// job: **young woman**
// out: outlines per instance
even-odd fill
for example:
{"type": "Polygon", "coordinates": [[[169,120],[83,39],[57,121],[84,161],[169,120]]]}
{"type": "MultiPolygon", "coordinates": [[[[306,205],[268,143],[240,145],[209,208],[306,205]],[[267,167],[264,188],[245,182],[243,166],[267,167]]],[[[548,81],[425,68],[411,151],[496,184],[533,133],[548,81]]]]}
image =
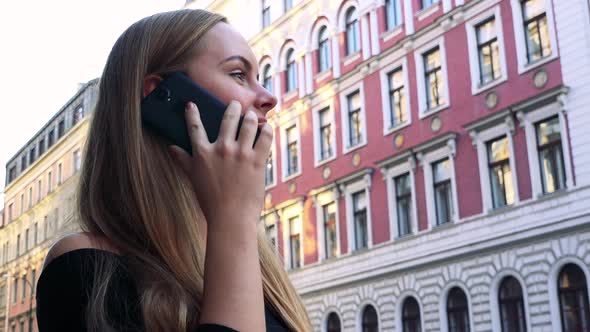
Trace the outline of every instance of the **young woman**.
{"type": "Polygon", "coordinates": [[[80,175],[77,206],[83,232],[63,237],[49,250],[37,288],[37,314],[39,331],[311,331],[311,326],[305,308],[268,241],[257,227],[264,198],[264,169],[272,138],[272,130],[265,120],[265,114],[275,106],[277,100],[257,82],[258,62],[244,38],[231,27],[222,16],[202,10],[180,10],[147,17],[129,27],[116,42],[109,56],[100,81],[98,98],[86,144],[85,161],[80,175]],[[141,124],[140,100],[157,86],[163,74],[182,70],[194,81],[229,105],[224,115],[218,140],[210,144],[200,121],[200,111],[192,104],[187,105],[186,117],[192,145],[192,156],[178,147],[170,145],[141,124]],[[244,123],[236,139],[239,114],[245,114],[244,123]],[[255,144],[254,136],[259,126],[262,132],[255,144]]]}

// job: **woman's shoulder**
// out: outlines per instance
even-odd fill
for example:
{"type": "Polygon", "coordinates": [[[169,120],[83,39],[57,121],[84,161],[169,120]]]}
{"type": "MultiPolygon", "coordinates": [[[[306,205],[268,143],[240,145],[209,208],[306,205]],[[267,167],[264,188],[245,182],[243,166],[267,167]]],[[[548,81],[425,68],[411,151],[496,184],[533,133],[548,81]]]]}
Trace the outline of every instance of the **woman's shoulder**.
{"type": "Polygon", "coordinates": [[[101,236],[86,232],[79,232],[65,235],[59,239],[52,245],[47,254],[43,266],[44,270],[52,261],[61,256],[76,252],[79,253],[85,252],[84,253],[90,252],[121,255],[120,253],[109,240],[101,236]]]}

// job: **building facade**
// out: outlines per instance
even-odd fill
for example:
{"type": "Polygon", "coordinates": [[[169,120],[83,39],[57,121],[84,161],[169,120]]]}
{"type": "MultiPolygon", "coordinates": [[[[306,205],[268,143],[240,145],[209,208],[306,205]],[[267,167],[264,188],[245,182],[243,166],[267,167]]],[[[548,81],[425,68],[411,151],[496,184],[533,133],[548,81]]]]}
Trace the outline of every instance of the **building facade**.
{"type": "Polygon", "coordinates": [[[82,85],[79,90],[15,156],[8,161],[5,191],[5,206],[0,227],[0,243],[2,248],[0,258],[0,331],[37,331],[35,312],[35,294],[36,284],[43,265],[43,261],[50,247],[61,234],[77,230],[78,226],[73,221],[74,195],[82,157],[83,146],[88,130],[88,116],[95,102],[97,90],[97,79],[82,85]]]}
{"type": "Polygon", "coordinates": [[[263,224],[304,300],[316,331],[589,331],[588,282],[590,275],[590,136],[586,129],[590,123],[590,8],[587,0],[390,0],[196,1],[188,1],[186,8],[204,8],[221,13],[247,38],[257,56],[261,82],[278,97],[279,103],[268,121],[275,126],[275,139],[267,169],[267,193],[263,224]]]}

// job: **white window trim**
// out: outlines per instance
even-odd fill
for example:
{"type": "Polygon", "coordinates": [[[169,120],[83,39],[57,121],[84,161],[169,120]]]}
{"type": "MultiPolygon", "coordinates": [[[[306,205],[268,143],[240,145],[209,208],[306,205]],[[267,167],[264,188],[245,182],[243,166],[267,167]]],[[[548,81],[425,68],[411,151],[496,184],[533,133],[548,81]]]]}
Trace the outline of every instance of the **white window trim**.
{"type": "Polygon", "coordinates": [[[447,145],[427,154],[418,153],[417,157],[423,167],[424,174],[428,222],[428,228],[432,229],[437,227],[435,199],[434,196],[434,185],[432,168],[432,164],[448,157],[451,165],[451,182],[453,206],[453,212],[450,223],[455,223],[459,221],[459,213],[455,166],[454,158],[455,154],[455,142],[452,138],[448,140],[447,145]]]}
{"type": "Polygon", "coordinates": [[[440,297],[439,309],[440,325],[440,332],[449,332],[448,321],[447,306],[448,296],[452,288],[457,287],[461,289],[464,293],[467,299],[468,305],[469,329],[471,331],[475,331],[473,317],[474,319],[472,300],[469,292],[469,288],[462,283],[458,281],[453,281],[448,283],[441,293],[444,295],[440,297]]]}
{"type": "Polygon", "coordinates": [[[493,201],[491,191],[489,164],[487,147],[487,143],[492,140],[504,136],[508,139],[509,150],[510,156],[509,160],[514,188],[514,206],[520,202],[518,181],[517,180],[517,171],[515,163],[516,156],[514,152],[514,143],[512,135],[514,131],[514,125],[511,121],[510,115],[508,115],[506,122],[496,126],[477,133],[472,134],[477,149],[479,169],[483,209],[484,214],[495,210],[493,206],[493,201]]]}
{"type": "Polygon", "coordinates": [[[299,116],[285,123],[280,126],[281,153],[282,167],[282,182],[285,182],[294,178],[302,174],[302,165],[301,158],[302,160],[301,141],[300,124],[299,116]],[[288,170],[287,155],[287,140],[286,131],[293,125],[295,125],[298,138],[297,144],[298,152],[298,170],[296,173],[289,175],[287,174],[288,170]]]}
{"type": "Polygon", "coordinates": [[[282,224],[283,242],[283,247],[284,263],[285,269],[290,270],[296,270],[305,267],[304,256],[304,234],[303,215],[303,207],[302,203],[297,203],[283,209],[280,214],[280,219],[282,224]],[[301,258],[301,267],[294,269],[291,266],[290,237],[290,229],[289,218],[297,217],[301,225],[301,230],[299,236],[300,240],[301,258]]]}
{"type": "Polygon", "coordinates": [[[313,137],[314,139],[314,167],[316,168],[329,162],[336,159],[337,155],[336,129],[335,112],[334,102],[333,98],[329,98],[329,99],[323,102],[312,108],[313,137]],[[333,154],[332,156],[323,160],[320,160],[321,154],[321,142],[320,123],[319,112],[325,109],[329,109],[328,111],[330,116],[331,132],[331,146],[333,154]]]}
{"type": "Polygon", "coordinates": [[[471,80],[471,86],[472,94],[475,95],[498,85],[506,81],[508,77],[507,71],[502,21],[500,7],[499,5],[494,7],[479,15],[465,24],[467,35],[470,68],[471,80]],[[479,63],[479,58],[476,31],[476,26],[493,16],[495,19],[495,26],[499,50],[501,74],[500,78],[480,86],[480,81],[481,73],[479,63]]]}
{"type": "Polygon", "coordinates": [[[380,73],[383,117],[383,132],[384,136],[388,135],[412,124],[410,97],[410,91],[408,73],[407,58],[405,57],[383,68],[380,73]],[[404,79],[404,91],[407,121],[389,129],[389,124],[391,121],[391,106],[389,102],[389,85],[388,74],[399,68],[402,70],[404,79]]]}
{"type": "MultiPolygon", "coordinates": [[[[415,14],[416,17],[418,21],[421,21],[432,15],[439,10],[440,6],[440,0],[439,0],[435,3],[434,3],[427,7],[422,9],[415,14]]],[[[422,4],[421,0],[420,2],[420,6],[422,4]]]]}
{"type": "Polygon", "coordinates": [[[365,108],[364,83],[362,81],[344,90],[340,91],[340,101],[342,130],[343,149],[342,153],[346,154],[367,145],[367,136],[366,121],[365,108]],[[346,97],[357,90],[359,91],[361,103],[361,108],[360,113],[362,124],[361,142],[353,147],[348,146],[349,138],[348,101],[346,97]]]}
{"type": "Polygon", "coordinates": [[[415,164],[414,157],[410,156],[407,161],[392,167],[386,170],[384,179],[386,182],[387,190],[389,198],[388,203],[390,233],[390,239],[394,241],[400,239],[398,226],[397,203],[397,198],[394,178],[409,172],[410,177],[412,198],[412,218],[410,228],[410,234],[415,234],[418,232],[417,215],[416,189],[415,182],[415,164]]]}
{"type": "Polygon", "coordinates": [[[526,286],[527,285],[524,280],[516,271],[508,270],[498,272],[492,281],[490,289],[490,305],[492,317],[492,331],[497,332],[501,332],[502,330],[500,308],[498,299],[501,282],[507,277],[514,277],[520,284],[523,298],[524,314],[526,325],[526,331],[532,331],[529,307],[528,294],[526,286]]]}
{"type": "Polygon", "coordinates": [[[348,244],[347,253],[352,253],[357,251],[354,239],[354,224],[353,215],[354,217],[352,195],[364,190],[366,195],[367,215],[367,230],[368,234],[367,249],[369,249],[373,246],[372,231],[371,204],[370,192],[371,182],[371,174],[369,173],[364,175],[362,179],[356,181],[350,184],[345,185],[341,191],[344,192],[346,209],[347,233],[347,238],[348,244]]]}
{"type": "Polygon", "coordinates": [[[324,227],[325,221],[323,218],[323,206],[333,203],[336,203],[336,242],[337,252],[336,257],[339,257],[341,252],[339,219],[339,193],[336,187],[331,190],[319,194],[312,197],[316,208],[317,232],[318,252],[319,261],[323,261],[327,260],[326,255],[325,239],[324,238],[325,234],[324,227]]]}
{"type": "MultiPolygon", "coordinates": [[[[590,271],[586,263],[576,256],[569,256],[559,259],[551,268],[548,278],[548,287],[550,311],[551,315],[552,329],[554,331],[562,331],[562,323],[560,311],[559,294],[558,288],[559,273],[564,266],[568,264],[574,264],[583,271],[587,285],[590,279],[590,271]]],[[[588,293],[587,295],[590,299],[590,287],[588,287],[588,293]]]]}
{"type": "Polygon", "coordinates": [[[520,122],[521,127],[525,127],[525,131],[531,181],[533,199],[537,199],[543,196],[552,194],[543,194],[541,175],[541,170],[539,166],[539,161],[537,149],[537,143],[535,123],[556,115],[558,115],[560,124],[562,148],[566,180],[566,191],[574,187],[573,178],[573,173],[570,154],[569,143],[569,135],[566,123],[566,118],[561,106],[557,102],[549,105],[544,106],[537,110],[529,112],[518,112],[517,116],[520,122]]]}
{"type": "Polygon", "coordinates": [[[433,41],[422,46],[414,52],[414,56],[416,67],[419,107],[419,118],[422,119],[437,113],[440,111],[450,107],[449,83],[448,78],[445,45],[444,37],[441,37],[433,41]],[[427,103],[425,89],[425,71],[423,58],[423,54],[438,46],[439,48],[441,59],[441,67],[444,84],[443,92],[446,103],[443,104],[433,109],[427,109],[427,103]]]}
{"type": "Polygon", "coordinates": [[[529,64],[527,60],[527,51],[525,38],[524,25],[522,15],[522,8],[519,0],[510,0],[513,18],[515,42],[517,54],[518,69],[518,73],[522,74],[553,60],[558,57],[558,49],[554,19],[552,1],[550,0],[544,0],[547,22],[549,29],[549,34],[552,54],[536,62],[529,64]]]}
{"type": "Polygon", "coordinates": [[[270,189],[276,186],[278,182],[277,175],[277,160],[276,145],[276,141],[274,133],[273,135],[273,139],[271,145],[272,162],[273,172],[273,183],[270,184],[266,186],[265,187],[266,190],[270,189]]]}
{"type": "Polygon", "coordinates": [[[420,300],[419,294],[414,291],[404,291],[398,298],[396,305],[395,318],[395,326],[400,328],[403,327],[403,307],[404,303],[407,299],[411,297],[415,299],[418,304],[419,309],[420,313],[420,318],[421,330],[424,330],[425,325],[424,324],[424,308],[420,300]]]}
{"type": "Polygon", "coordinates": [[[379,330],[382,326],[381,317],[381,315],[379,311],[379,306],[372,300],[367,300],[361,301],[361,303],[358,307],[358,311],[356,315],[356,321],[355,332],[363,332],[362,325],[363,320],[362,319],[363,313],[367,306],[372,306],[376,313],[377,317],[377,325],[379,330]]]}

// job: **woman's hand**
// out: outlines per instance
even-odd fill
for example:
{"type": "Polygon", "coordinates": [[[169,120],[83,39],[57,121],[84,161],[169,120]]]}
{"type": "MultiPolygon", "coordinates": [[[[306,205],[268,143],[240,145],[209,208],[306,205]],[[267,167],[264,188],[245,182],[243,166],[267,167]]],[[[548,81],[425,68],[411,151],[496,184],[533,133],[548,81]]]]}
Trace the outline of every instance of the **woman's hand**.
{"type": "Polygon", "coordinates": [[[273,132],[271,126],[266,123],[262,125],[260,134],[254,146],[255,137],[258,126],[258,121],[254,112],[248,111],[245,115],[237,140],[236,133],[241,112],[240,102],[232,101],[224,114],[220,130],[219,136],[215,142],[210,143],[201,120],[198,108],[194,103],[188,103],[186,110],[186,120],[192,146],[192,156],[177,146],[172,146],[172,152],[184,171],[190,178],[201,207],[207,220],[208,228],[215,228],[222,225],[236,227],[236,223],[257,223],[264,200],[264,171],[272,140],[273,132]]]}

